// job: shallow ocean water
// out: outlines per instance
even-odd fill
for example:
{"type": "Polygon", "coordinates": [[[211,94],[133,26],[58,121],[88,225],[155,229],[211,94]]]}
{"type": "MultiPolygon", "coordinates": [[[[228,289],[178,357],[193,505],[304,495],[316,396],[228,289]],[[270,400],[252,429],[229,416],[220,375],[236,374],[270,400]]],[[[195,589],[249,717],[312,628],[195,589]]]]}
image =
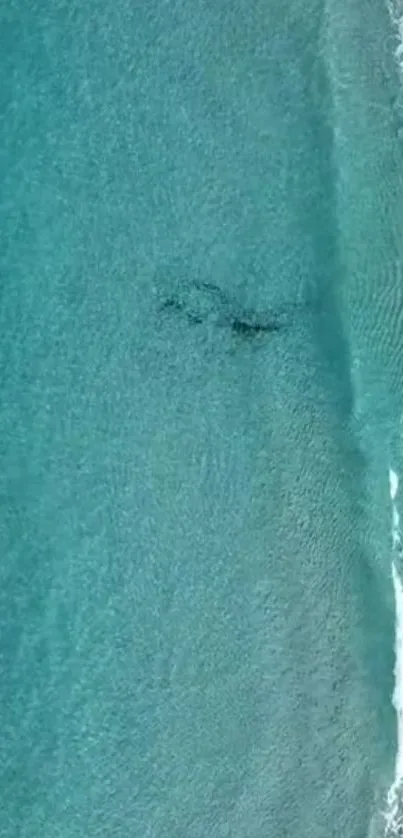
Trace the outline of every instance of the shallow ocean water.
{"type": "Polygon", "coordinates": [[[0,489],[2,497],[0,595],[2,720],[0,834],[12,838],[134,835],[150,838],[383,837],[387,793],[395,776],[397,724],[393,705],[396,613],[391,561],[400,569],[398,544],[393,549],[389,468],[402,474],[401,296],[402,156],[396,30],[383,3],[271,3],[152,2],[137,5],[120,0],[84,10],[77,4],[47,3],[21,11],[16,3],[2,13],[2,169],[0,489]]]}

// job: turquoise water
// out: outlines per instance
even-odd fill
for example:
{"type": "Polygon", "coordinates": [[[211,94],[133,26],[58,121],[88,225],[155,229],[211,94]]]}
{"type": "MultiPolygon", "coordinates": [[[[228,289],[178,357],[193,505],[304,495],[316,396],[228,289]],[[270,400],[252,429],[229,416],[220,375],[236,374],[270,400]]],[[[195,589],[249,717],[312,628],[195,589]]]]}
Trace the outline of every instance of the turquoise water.
{"type": "Polygon", "coordinates": [[[392,695],[395,684],[395,599],[391,574],[393,521],[387,469],[401,473],[402,355],[402,107],[393,23],[381,2],[298,3],[154,0],[141,4],[117,0],[89,9],[60,2],[3,9],[1,191],[1,542],[0,589],[1,776],[0,835],[9,838],[70,838],[104,836],[151,838],[380,838],[398,747],[392,695]]]}

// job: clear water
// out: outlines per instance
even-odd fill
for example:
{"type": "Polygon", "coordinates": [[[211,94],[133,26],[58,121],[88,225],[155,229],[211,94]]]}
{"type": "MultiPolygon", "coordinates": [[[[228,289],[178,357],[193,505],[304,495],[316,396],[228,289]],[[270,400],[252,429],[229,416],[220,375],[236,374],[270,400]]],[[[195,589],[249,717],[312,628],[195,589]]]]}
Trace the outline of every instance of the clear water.
{"type": "Polygon", "coordinates": [[[106,0],[97,6],[57,2],[5,7],[1,14],[1,180],[0,637],[0,834],[6,838],[127,838],[360,838],[398,833],[397,819],[386,821],[398,797],[396,697],[400,555],[396,539],[399,495],[390,499],[389,468],[401,476],[402,354],[402,106],[396,52],[398,31],[382,2],[247,2],[106,0]]]}

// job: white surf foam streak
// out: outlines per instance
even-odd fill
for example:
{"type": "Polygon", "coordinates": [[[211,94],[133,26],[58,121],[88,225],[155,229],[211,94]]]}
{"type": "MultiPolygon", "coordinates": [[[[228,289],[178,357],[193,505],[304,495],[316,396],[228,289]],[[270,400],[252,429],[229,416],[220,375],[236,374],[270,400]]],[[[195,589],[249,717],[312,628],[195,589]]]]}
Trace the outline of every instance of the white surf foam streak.
{"type": "Polygon", "coordinates": [[[397,43],[398,41],[395,51],[395,56],[398,62],[401,71],[403,74],[403,4],[402,0],[388,0],[387,5],[392,22],[393,25],[396,31],[397,43]]]}
{"type": "Polygon", "coordinates": [[[393,469],[389,469],[389,475],[390,495],[392,503],[392,540],[393,546],[392,575],[395,597],[395,665],[394,669],[395,683],[392,701],[396,711],[397,719],[397,750],[394,780],[389,790],[387,798],[387,810],[384,814],[385,822],[385,838],[403,835],[403,814],[402,807],[398,803],[402,801],[403,793],[403,586],[396,565],[396,559],[402,548],[402,540],[399,514],[396,502],[399,488],[399,482],[398,475],[393,469]]]}

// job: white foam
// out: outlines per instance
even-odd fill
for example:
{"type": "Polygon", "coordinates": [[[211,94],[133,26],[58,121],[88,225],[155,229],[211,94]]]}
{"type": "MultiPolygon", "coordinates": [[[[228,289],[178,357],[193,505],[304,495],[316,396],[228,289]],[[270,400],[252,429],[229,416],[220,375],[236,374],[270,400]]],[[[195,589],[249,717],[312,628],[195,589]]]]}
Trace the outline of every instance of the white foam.
{"type": "Polygon", "coordinates": [[[385,819],[385,836],[397,836],[403,834],[403,814],[398,801],[402,799],[403,781],[403,585],[395,563],[396,553],[401,546],[400,518],[396,502],[399,486],[398,475],[393,469],[389,469],[390,494],[392,502],[392,539],[394,551],[392,562],[392,576],[395,598],[395,656],[394,677],[395,683],[392,701],[397,717],[397,751],[395,765],[395,776],[387,797],[387,811],[384,815],[385,819]]]}
{"type": "Polygon", "coordinates": [[[403,6],[401,0],[388,0],[387,4],[392,23],[395,27],[398,44],[395,51],[395,55],[401,71],[403,71],[403,6]]]}
{"type": "Polygon", "coordinates": [[[392,565],[392,573],[395,596],[396,610],[395,662],[394,674],[395,676],[395,684],[393,696],[393,702],[397,715],[397,751],[395,775],[395,782],[401,782],[403,778],[403,586],[394,563],[392,565]]]}
{"type": "Polygon", "coordinates": [[[392,701],[397,715],[397,750],[394,780],[389,790],[387,798],[387,811],[385,815],[385,836],[397,836],[402,834],[403,824],[403,818],[399,804],[402,797],[403,767],[403,586],[395,565],[392,562],[392,575],[395,595],[396,613],[395,658],[395,665],[394,669],[395,683],[392,701]]]}
{"type": "Polygon", "coordinates": [[[394,501],[397,495],[398,488],[399,482],[398,476],[394,470],[390,468],[389,472],[390,493],[392,501],[394,501]]]}

